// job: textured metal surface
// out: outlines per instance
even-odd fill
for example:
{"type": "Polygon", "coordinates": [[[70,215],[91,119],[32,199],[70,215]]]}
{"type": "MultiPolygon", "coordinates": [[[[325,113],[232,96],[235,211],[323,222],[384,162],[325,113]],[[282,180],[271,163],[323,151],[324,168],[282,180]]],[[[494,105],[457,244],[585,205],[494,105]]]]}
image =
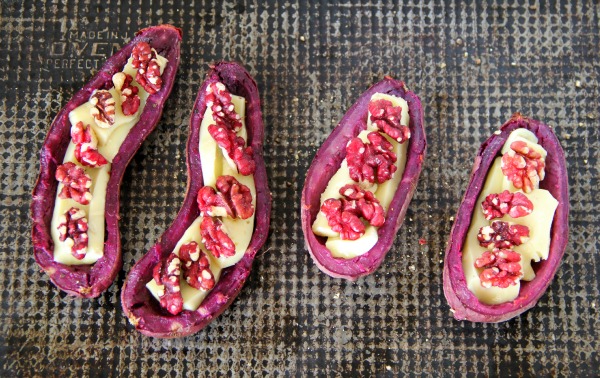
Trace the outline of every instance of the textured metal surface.
{"type": "Polygon", "coordinates": [[[151,5],[112,1],[92,4],[88,1],[0,2],[0,109],[1,201],[0,244],[0,376],[111,376],[267,375],[389,375],[401,374],[498,375],[598,375],[600,363],[600,243],[597,238],[600,204],[598,189],[599,141],[600,8],[592,0],[565,5],[499,0],[488,4],[407,0],[398,6],[383,2],[306,3],[302,1],[251,1],[226,3],[153,1],[151,5]],[[183,198],[186,179],[184,148],[190,109],[209,62],[222,59],[241,60],[256,78],[261,94],[267,134],[265,154],[273,198],[272,232],[241,295],[225,313],[199,334],[176,340],[157,340],[140,336],[127,322],[120,307],[119,290],[127,271],[172,221],[183,198]],[[97,300],[72,299],[55,289],[33,261],[28,214],[29,196],[38,172],[38,151],[52,118],[113,50],[143,26],[169,22],[183,29],[182,62],[176,84],[157,130],[149,137],[129,166],[121,191],[122,233],[124,266],[114,285],[97,300]],[[476,147],[516,110],[554,126],[567,155],[571,188],[571,235],[564,261],[552,285],[535,308],[515,319],[497,326],[454,321],[442,293],[442,255],[455,211],[464,191],[476,147]],[[305,172],[316,150],[359,93],[386,74],[404,80],[423,100],[430,151],[417,191],[391,252],[377,273],[355,283],[332,279],[319,272],[306,252],[299,222],[299,200],[305,172]]]}

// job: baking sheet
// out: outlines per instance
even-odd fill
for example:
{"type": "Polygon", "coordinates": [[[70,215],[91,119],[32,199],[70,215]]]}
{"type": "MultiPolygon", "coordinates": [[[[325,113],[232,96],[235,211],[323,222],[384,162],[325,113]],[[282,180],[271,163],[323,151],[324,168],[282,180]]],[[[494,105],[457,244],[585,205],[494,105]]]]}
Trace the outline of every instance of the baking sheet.
{"type": "Polygon", "coordinates": [[[225,2],[93,2],[76,0],[64,2],[0,1],[0,93],[1,214],[0,231],[0,376],[157,376],[356,375],[557,375],[594,376],[599,371],[600,246],[597,237],[599,201],[598,188],[599,112],[598,85],[600,49],[599,6],[591,0],[571,4],[503,1],[486,3],[450,1],[357,2],[251,1],[225,2]],[[185,192],[186,174],[184,151],[190,110],[209,63],[222,59],[242,61],[258,82],[266,128],[265,155],[273,201],[271,233],[240,296],[226,312],[198,334],[177,340],[160,340],[143,337],[129,325],[121,310],[119,293],[127,272],[172,221],[185,192]],[[72,299],[55,288],[34,262],[30,237],[29,200],[38,172],[38,152],[52,118],[103,61],[141,27],[168,22],[183,29],[182,61],[177,80],[160,123],[131,162],[121,187],[121,224],[124,265],[115,283],[97,300],[72,299]],[[557,276],[537,306],[516,319],[497,325],[453,321],[442,291],[443,253],[454,215],[466,186],[476,147],[516,111],[553,125],[567,156],[571,197],[570,242],[557,276]],[[304,176],[316,150],[359,94],[386,74],[401,79],[423,99],[429,151],[419,186],[391,251],[377,273],[353,283],[330,278],[319,271],[307,254],[299,223],[299,205],[304,176]]]}

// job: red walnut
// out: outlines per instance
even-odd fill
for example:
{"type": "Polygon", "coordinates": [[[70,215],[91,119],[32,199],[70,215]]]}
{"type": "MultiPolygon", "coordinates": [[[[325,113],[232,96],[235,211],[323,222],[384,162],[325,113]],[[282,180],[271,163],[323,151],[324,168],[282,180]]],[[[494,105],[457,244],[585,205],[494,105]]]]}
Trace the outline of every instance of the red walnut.
{"type": "Polygon", "coordinates": [[[154,54],[151,47],[148,43],[144,42],[139,42],[134,47],[131,54],[132,60],[132,64],[134,68],[146,68],[149,62],[154,58],[154,54]]]}
{"type": "Polygon", "coordinates": [[[160,300],[160,305],[172,314],[176,315],[182,311],[183,307],[183,300],[180,289],[180,285],[181,261],[175,254],[171,254],[166,260],[160,262],[154,267],[153,274],[153,278],[157,285],[161,285],[161,289],[158,293],[160,300]]]}
{"type": "Polygon", "coordinates": [[[225,85],[219,82],[209,84],[206,90],[206,103],[207,107],[210,107],[213,113],[213,118],[217,126],[225,127],[230,130],[236,132],[240,130],[242,126],[241,117],[238,113],[236,113],[230,92],[226,89],[225,85]]]}
{"type": "Polygon", "coordinates": [[[223,126],[211,125],[208,128],[209,133],[220,147],[226,151],[228,156],[233,160],[240,174],[245,175],[250,175],[255,172],[256,166],[253,157],[253,151],[251,146],[245,147],[245,141],[242,137],[238,136],[231,130],[223,126]]]}
{"type": "Polygon", "coordinates": [[[162,82],[160,70],[160,67],[156,58],[156,53],[147,42],[139,42],[134,48],[132,52],[132,65],[137,69],[136,80],[149,94],[153,94],[159,91],[162,86],[162,82]]]}
{"type": "Polygon", "coordinates": [[[400,143],[404,142],[410,138],[410,131],[409,127],[405,125],[401,125],[401,116],[402,108],[399,106],[393,106],[392,102],[384,99],[370,101],[368,108],[369,110],[371,123],[376,126],[377,129],[382,131],[389,135],[393,139],[400,143]]]}
{"type": "Polygon", "coordinates": [[[364,190],[355,184],[348,184],[341,188],[339,192],[347,199],[344,211],[351,211],[367,220],[372,225],[376,227],[381,227],[385,221],[385,216],[383,208],[379,201],[371,191],[364,190]]]}
{"type": "Polygon", "coordinates": [[[137,86],[131,84],[133,80],[132,76],[123,72],[119,72],[112,76],[114,77],[112,79],[115,87],[121,94],[121,105],[122,111],[124,115],[129,116],[134,114],[138,111],[140,104],[139,90],[137,86]]]}
{"type": "Polygon", "coordinates": [[[361,237],[365,231],[365,226],[358,216],[357,216],[351,212],[344,212],[344,205],[343,200],[340,200],[331,198],[326,200],[325,200],[321,206],[321,210],[326,216],[328,223],[332,230],[339,233],[341,239],[348,240],[355,240],[361,237]]]}
{"type": "Polygon", "coordinates": [[[252,203],[252,195],[249,188],[241,183],[232,176],[225,175],[218,178],[216,184],[218,192],[213,188],[208,185],[200,189],[198,193],[197,200],[200,211],[205,215],[212,216],[228,216],[232,218],[237,218],[246,219],[253,215],[254,210],[252,203]]]}
{"type": "Polygon", "coordinates": [[[376,132],[370,132],[367,136],[370,143],[363,143],[361,139],[357,137],[352,139],[346,147],[346,157],[350,173],[350,177],[356,182],[367,181],[371,183],[382,183],[390,179],[393,175],[397,168],[395,164],[397,157],[392,151],[392,144],[380,134],[376,132]]]}
{"type": "Polygon", "coordinates": [[[478,233],[477,237],[481,246],[483,247],[495,249],[508,249],[522,244],[529,240],[529,229],[527,226],[496,220],[497,221],[492,221],[490,226],[481,227],[478,233]]]}
{"type": "Polygon", "coordinates": [[[521,259],[521,255],[514,251],[506,249],[498,249],[500,250],[487,251],[482,254],[482,256],[477,259],[474,264],[476,268],[485,268],[480,275],[481,285],[486,288],[494,286],[502,288],[506,288],[511,285],[515,285],[522,276],[521,266],[519,262],[521,259]]]}
{"type": "Polygon", "coordinates": [[[90,126],[88,125],[84,125],[81,121],[71,127],[71,135],[72,141],[75,145],[75,149],[74,154],[77,160],[84,166],[99,167],[107,164],[107,160],[97,151],[97,140],[90,126]]]}
{"type": "Polygon", "coordinates": [[[363,190],[358,185],[350,184],[340,188],[341,199],[328,199],[321,205],[321,210],[326,216],[328,223],[332,230],[339,233],[341,239],[348,240],[355,240],[361,237],[365,231],[365,226],[361,219],[361,217],[368,221],[372,226],[379,227],[385,223],[384,211],[379,202],[375,197],[372,192],[363,190]]]}
{"type": "Polygon", "coordinates": [[[96,90],[89,99],[89,102],[94,106],[90,109],[90,113],[94,118],[97,125],[102,128],[109,128],[115,123],[115,100],[112,95],[108,90],[96,90]]]}
{"type": "Polygon", "coordinates": [[[59,231],[59,240],[65,242],[71,246],[71,252],[74,257],[79,260],[83,259],[87,253],[88,239],[88,224],[85,211],[74,207],[72,207],[61,216],[59,220],[59,224],[57,228],[59,231]]]}
{"type": "Polygon", "coordinates": [[[496,218],[500,218],[507,214],[514,218],[522,217],[530,214],[533,210],[533,203],[521,192],[512,193],[506,190],[501,193],[494,194],[489,194],[482,203],[482,210],[484,215],[487,220],[491,220],[496,218]]]}
{"type": "Polygon", "coordinates": [[[67,198],[71,198],[75,201],[83,205],[88,205],[93,196],[90,192],[90,188],[92,183],[90,176],[86,174],[84,169],[71,162],[67,162],[57,168],[55,176],[57,180],[63,184],[62,190],[59,194],[59,198],[65,199],[67,198]]]}
{"type": "Polygon", "coordinates": [[[239,172],[244,175],[249,175],[254,173],[256,167],[253,158],[253,152],[250,146],[246,147],[246,141],[235,134],[242,128],[241,116],[235,110],[231,95],[223,83],[217,82],[209,85],[206,90],[206,104],[211,110],[214,124],[209,125],[208,129],[210,134],[221,148],[225,150],[230,159],[234,161],[239,172]]]}
{"type": "Polygon", "coordinates": [[[202,251],[197,243],[192,241],[181,246],[179,252],[179,257],[182,263],[183,273],[184,278],[188,284],[196,289],[205,291],[213,288],[215,284],[215,280],[212,272],[210,268],[210,263],[205,253],[202,251]]]}
{"type": "Polygon", "coordinates": [[[210,217],[204,217],[200,225],[200,229],[202,237],[202,241],[207,249],[216,257],[218,258],[222,255],[228,257],[235,255],[235,246],[233,242],[226,232],[223,229],[222,222],[218,219],[210,217]]]}
{"type": "Polygon", "coordinates": [[[530,148],[526,142],[522,141],[516,141],[511,143],[509,151],[502,156],[501,167],[503,173],[513,184],[516,188],[521,189],[527,193],[538,187],[540,180],[543,180],[545,175],[545,161],[540,153],[530,148]]]}

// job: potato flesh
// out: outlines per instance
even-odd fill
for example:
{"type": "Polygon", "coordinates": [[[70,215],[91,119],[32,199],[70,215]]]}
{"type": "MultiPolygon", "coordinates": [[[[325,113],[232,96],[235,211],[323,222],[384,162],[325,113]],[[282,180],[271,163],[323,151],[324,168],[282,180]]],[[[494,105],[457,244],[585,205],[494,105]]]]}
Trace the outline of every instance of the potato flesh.
{"type": "MultiPolygon", "coordinates": [[[[126,116],[122,113],[120,93],[113,87],[109,90],[115,101],[115,123],[109,128],[99,128],[89,110],[94,106],[88,101],[73,110],[69,113],[69,119],[72,126],[81,121],[92,128],[98,141],[98,151],[110,162],[101,168],[83,167],[85,171],[92,179],[92,186],[90,190],[92,197],[89,205],[82,205],[71,199],[63,199],[58,197],[63,185],[59,183],[55,200],[55,205],[51,225],[51,234],[54,245],[54,261],[67,265],[82,265],[93,264],[104,255],[105,223],[104,212],[106,197],[106,189],[110,174],[111,163],[118,152],[129,132],[138,122],[149,95],[135,80],[137,69],[132,66],[130,58],[122,71],[134,77],[132,84],[139,88],[140,106],[137,112],[130,116],[126,116]],[[70,246],[60,240],[60,236],[58,230],[59,218],[72,207],[76,207],[85,211],[88,219],[88,245],[87,252],[83,259],[79,260],[72,255],[70,246]]],[[[72,162],[80,166],[74,155],[75,145],[70,141],[64,158],[63,163],[72,162]]],[[[167,59],[159,55],[160,68],[162,73],[167,63],[167,59]]]]}
{"type": "MultiPolygon", "coordinates": [[[[483,288],[479,276],[483,269],[475,268],[474,262],[488,249],[480,246],[477,237],[478,232],[481,227],[489,225],[490,221],[486,220],[481,209],[481,204],[489,194],[500,193],[505,190],[513,192],[523,192],[514,188],[503,174],[501,168],[501,157],[497,157],[492,164],[481,192],[476,203],[471,222],[462,250],[463,268],[468,288],[481,302],[489,305],[505,303],[513,300],[518,296],[520,288],[520,281],[506,288],[493,287],[483,288]]],[[[506,215],[499,220],[520,224],[529,227],[530,239],[520,246],[516,246],[512,249],[522,255],[520,263],[523,274],[522,280],[529,281],[535,278],[535,274],[531,264],[547,258],[550,244],[550,232],[555,211],[558,205],[557,200],[546,190],[537,188],[529,193],[523,193],[533,204],[533,210],[531,214],[517,219],[506,215]]],[[[502,150],[506,152],[513,141],[520,140],[525,141],[533,148],[537,150],[543,150],[543,157],[547,156],[544,149],[537,144],[537,139],[533,133],[524,129],[517,129],[511,133],[502,150]]]]}
{"type": "MultiPolygon", "coordinates": [[[[196,219],[186,231],[175,247],[173,252],[177,254],[181,245],[193,241],[197,243],[210,260],[210,268],[213,273],[216,285],[219,280],[222,269],[232,266],[241,260],[249,245],[253,235],[255,214],[247,219],[234,219],[227,217],[220,217],[224,230],[232,240],[235,246],[235,254],[230,257],[221,256],[217,258],[203,245],[200,230],[201,216],[196,219]]],[[[222,175],[230,175],[249,188],[252,196],[252,204],[256,210],[256,189],[253,175],[244,176],[238,173],[234,163],[224,156],[224,152],[217,144],[208,131],[208,126],[214,122],[211,109],[207,108],[200,128],[199,147],[204,185],[215,187],[218,177],[222,175]]],[[[192,311],[196,310],[210,291],[196,289],[188,285],[183,278],[180,278],[181,291],[184,303],[183,308],[192,311]]],[[[235,110],[242,118],[242,127],[237,134],[246,140],[247,134],[245,119],[245,98],[232,94],[232,101],[235,110]]],[[[160,300],[158,293],[162,288],[152,279],[145,285],[156,299],[160,300]]]]}
{"type": "MultiPolygon", "coordinates": [[[[317,235],[327,237],[326,247],[334,257],[349,259],[357,257],[367,252],[376,244],[378,239],[377,228],[366,224],[365,233],[359,238],[355,240],[342,240],[337,232],[333,231],[327,221],[325,214],[319,211],[312,226],[313,232],[317,235]]],[[[393,152],[397,155],[396,171],[391,179],[381,184],[358,183],[364,188],[373,192],[386,213],[402,178],[406,163],[408,142],[400,144],[388,136],[383,134],[393,147],[393,152]]],[[[340,167],[330,180],[320,199],[321,204],[329,198],[340,199],[339,189],[348,184],[357,184],[351,179],[346,159],[344,159],[340,167]]],[[[375,93],[369,101],[384,99],[392,102],[393,106],[398,106],[402,108],[401,125],[409,125],[408,103],[399,97],[381,93],[375,93]]],[[[367,135],[376,129],[370,123],[370,112],[367,119],[367,130],[362,131],[358,136],[364,142],[368,142],[367,135]]]]}
{"type": "MultiPolygon", "coordinates": [[[[510,146],[512,142],[519,141],[525,142],[529,148],[535,151],[540,153],[544,161],[547,155],[547,151],[537,143],[538,141],[537,137],[530,131],[526,129],[516,129],[510,134],[501,151],[502,155],[510,150],[510,146]]],[[[519,191],[505,175],[503,178],[503,188],[512,192],[519,191]]]]}

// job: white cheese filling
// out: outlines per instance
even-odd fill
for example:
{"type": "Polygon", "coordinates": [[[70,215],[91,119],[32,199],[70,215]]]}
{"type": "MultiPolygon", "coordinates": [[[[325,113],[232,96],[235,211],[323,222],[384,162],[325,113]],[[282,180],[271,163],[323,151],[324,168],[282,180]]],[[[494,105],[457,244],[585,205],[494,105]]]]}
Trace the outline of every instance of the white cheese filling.
{"type": "MultiPolygon", "coordinates": [[[[483,304],[501,304],[513,300],[518,296],[520,288],[520,280],[506,288],[501,288],[493,286],[488,288],[483,287],[479,276],[483,270],[474,266],[475,261],[488,249],[480,246],[477,237],[480,227],[489,226],[490,221],[486,220],[481,209],[481,204],[489,194],[500,193],[505,190],[522,193],[533,203],[533,211],[527,216],[516,218],[505,215],[500,220],[528,226],[530,232],[528,241],[511,249],[522,255],[520,263],[523,274],[522,280],[529,281],[536,277],[532,267],[532,261],[537,262],[548,257],[550,242],[550,232],[555,210],[559,202],[546,190],[536,187],[531,193],[525,193],[515,188],[502,172],[501,167],[501,157],[496,157],[489,171],[473,212],[470,226],[463,245],[462,256],[463,268],[468,288],[483,304]]],[[[517,129],[511,133],[503,148],[501,153],[507,152],[512,142],[516,140],[523,140],[529,142],[530,147],[540,151],[545,159],[546,151],[537,142],[535,135],[526,129],[517,129]]]]}
{"type": "MultiPolygon", "coordinates": [[[[71,199],[63,199],[58,197],[58,193],[62,190],[63,184],[59,183],[55,200],[55,205],[51,223],[51,234],[54,245],[54,260],[65,265],[82,265],[93,264],[104,255],[105,227],[105,219],[104,215],[107,184],[110,176],[111,164],[129,132],[138,122],[149,95],[135,80],[137,69],[132,66],[132,58],[130,58],[122,71],[133,77],[132,84],[139,88],[140,105],[138,111],[133,115],[125,116],[122,111],[122,104],[120,92],[114,87],[109,90],[115,101],[114,125],[109,128],[102,128],[97,125],[89,110],[94,106],[88,101],[73,110],[69,114],[69,119],[72,126],[81,121],[85,125],[89,125],[97,138],[98,150],[106,159],[109,163],[99,168],[83,167],[84,171],[92,178],[92,184],[90,191],[93,197],[88,205],[82,205],[71,199]],[[60,240],[58,229],[59,218],[73,206],[85,211],[88,218],[88,243],[87,252],[84,258],[79,260],[72,255],[70,245],[60,240]]],[[[72,162],[81,166],[74,155],[75,145],[71,140],[62,163],[72,162]]],[[[167,59],[157,54],[161,75],[167,63],[167,59]]]]}
{"type": "MultiPolygon", "coordinates": [[[[225,216],[219,217],[223,225],[223,231],[227,233],[235,245],[235,254],[230,257],[221,256],[217,258],[203,245],[200,230],[201,216],[196,219],[186,231],[175,247],[174,253],[178,254],[180,246],[191,241],[195,241],[210,260],[210,268],[214,275],[215,285],[219,282],[221,270],[234,265],[242,259],[249,245],[253,235],[255,214],[247,219],[233,219],[225,216]]],[[[225,175],[233,176],[242,184],[249,188],[252,196],[252,203],[256,210],[256,189],[253,175],[244,176],[238,173],[234,162],[225,156],[226,152],[221,149],[208,131],[208,128],[214,121],[211,109],[207,108],[200,128],[199,145],[200,157],[202,168],[203,182],[205,186],[211,186],[215,188],[218,177],[225,175]]],[[[183,278],[180,278],[181,290],[185,310],[195,311],[211,290],[198,290],[188,285],[183,278]]],[[[242,127],[237,134],[247,140],[247,133],[245,121],[245,98],[238,96],[232,95],[235,112],[241,116],[242,127]]],[[[153,279],[145,285],[156,299],[160,300],[159,293],[163,290],[153,279]]]]}
{"type": "MultiPolygon", "coordinates": [[[[332,256],[338,258],[351,259],[366,253],[378,242],[377,228],[366,223],[365,232],[361,237],[355,240],[343,240],[338,233],[332,230],[324,213],[319,211],[312,226],[313,232],[317,235],[327,237],[326,248],[331,252],[332,256]]],[[[402,178],[406,164],[408,141],[401,144],[394,140],[384,133],[380,133],[393,145],[393,152],[397,155],[396,170],[391,179],[379,185],[375,184],[366,189],[373,192],[386,213],[402,178]]],[[[333,175],[321,196],[320,203],[330,198],[340,199],[339,189],[348,184],[358,184],[351,179],[346,158],[344,159],[338,171],[333,175]]],[[[410,121],[407,102],[403,98],[381,93],[375,93],[369,101],[384,99],[392,102],[393,106],[402,108],[400,124],[408,127],[410,121]]],[[[377,129],[371,124],[369,112],[368,116],[367,129],[358,135],[364,142],[368,142],[367,135],[377,129]]],[[[358,185],[364,186],[365,182],[358,185]]]]}

